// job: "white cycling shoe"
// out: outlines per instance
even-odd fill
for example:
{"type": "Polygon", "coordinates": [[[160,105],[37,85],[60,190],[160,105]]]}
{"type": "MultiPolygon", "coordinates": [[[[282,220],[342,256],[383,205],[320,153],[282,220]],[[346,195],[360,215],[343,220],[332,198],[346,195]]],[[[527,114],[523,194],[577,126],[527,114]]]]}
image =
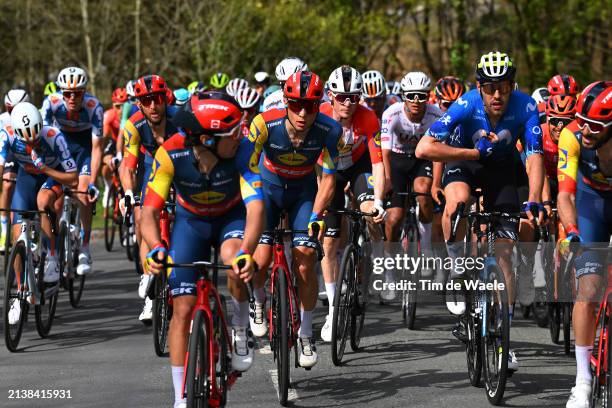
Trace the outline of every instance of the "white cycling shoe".
{"type": "Polygon", "coordinates": [[[144,305],[141,313],[139,316],[139,321],[147,325],[151,323],[152,321],[152,309],[153,305],[152,301],[148,296],[147,298],[146,296],[144,305]]]}
{"type": "MultiPolygon", "coordinates": [[[[451,314],[456,315],[461,315],[465,312],[466,306],[463,300],[463,295],[460,291],[454,290],[450,290],[446,292],[446,304],[447,308],[451,314]]],[[[454,281],[461,281],[461,278],[456,280],[451,280],[454,286],[454,281]]]]}
{"type": "Polygon", "coordinates": [[[313,337],[300,337],[298,340],[300,348],[299,353],[299,365],[304,368],[311,368],[316,365],[318,360],[318,356],[316,351],[315,338],[313,337]]]}
{"type": "Polygon", "coordinates": [[[265,314],[265,303],[259,303],[255,302],[255,310],[250,312],[249,316],[250,328],[254,336],[261,337],[265,336],[267,332],[267,322],[265,314]]]}
{"type": "Polygon", "coordinates": [[[52,284],[59,281],[59,266],[57,258],[50,255],[49,254],[45,260],[43,282],[52,284]]]}
{"type": "Polygon", "coordinates": [[[254,357],[254,342],[251,331],[245,327],[232,326],[232,340],[233,344],[232,357],[232,368],[237,371],[247,371],[252,365],[254,357]]]}
{"type": "Polygon", "coordinates": [[[591,392],[591,382],[579,382],[571,389],[571,393],[569,398],[566,404],[566,408],[590,408],[591,392]]]}
{"type": "Polygon", "coordinates": [[[140,277],[138,292],[138,294],[141,299],[145,299],[146,298],[149,291],[151,285],[154,281],[154,275],[150,274],[148,275],[143,273],[140,277]]]}
{"type": "Polygon", "coordinates": [[[173,408],[187,408],[187,404],[186,400],[182,400],[184,401],[175,401],[173,408]]]}
{"type": "Polygon", "coordinates": [[[329,313],[326,317],[325,323],[322,328],[321,331],[321,339],[326,342],[331,342],[332,338],[332,330],[333,316],[329,313]]]}
{"type": "Polygon", "coordinates": [[[11,304],[10,309],[8,313],[8,317],[9,325],[13,325],[17,324],[20,320],[21,314],[21,310],[20,301],[17,299],[11,299],[11,304]]]}
{"type": "Polygon", "coordinates": [[[77,275],[86,275],[91,273],[91,269],[92,262],[89,247],[81,247],[78,258],[77,275]]]}

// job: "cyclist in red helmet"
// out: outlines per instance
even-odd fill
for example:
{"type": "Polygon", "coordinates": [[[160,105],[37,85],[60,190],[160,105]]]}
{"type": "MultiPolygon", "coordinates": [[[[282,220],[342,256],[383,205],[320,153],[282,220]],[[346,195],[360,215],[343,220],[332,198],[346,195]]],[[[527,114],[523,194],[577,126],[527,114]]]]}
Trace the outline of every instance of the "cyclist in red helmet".
{"type": "Polygon", "coordinates": [[[559,74],[552,77],[547,84],[547,88],[550,95],[568,95],[576,97],[579,91],[579,87],[573,76],[566,74],[559,74]]]}
{"type": "MultiPolygon", "coordinates": [[[[272,255],[272,237],[261,232],[276,229],[282,210],[289,214],[289,227],[295,230],[310,229],[315,222],[322,227],[319,235],[321,239],[324,231],[323,211],[329,205],[334,193],[336,165],[338,154],[337,146],[342,130],[341,126],[328,116],[319,113],[319,106],[323,93],[323,83],[317,74],[299,71],[289,77],[284,86],[285,109],[272,109],[256,116],[251,124],[249,136],[242,141],[238,154],[238,165],[242,174],[242,191],[247,209],[247,227],[241,253],[252,254],[260,268],[254,279],[256,305],[250,328],[256,336],[263,336],[266,332],[264,283],[272,255]],[[322,176],[318,187],[315,166],[320,155],[322,159],[322,176]]],[[[306,234],[295,234],[293,240],[293,269],[298,279],[301,325],[299,333],[299,364],[308,369],[316,364],[317,356],[312,326],[313,310],[317,301],[318,283],[314,267],[316,262],[315,242],[306,234]]],[[[245,268],[251,267],[249,262],[245,268]]]]}
{"type": "MultiPolygon", "coordinates": [[[[178,130],[170,120],[176,111],[176,107],[169,106],[169,100],[172,93],[161,76],[157,75],[147,75],[140,78],[133,83],[133,89],[138,111],[127,120],[123,129],[123,159],[120,166],[120,179],[126,195],[120,200],[120,208],[123,214],[126,208],[125,203],[128,198],[133,204],[134,200],[134,191],[140,192],[141,202],[144,202],[146,185],[153,163],[153,158],[158,147],[178,130]]],[[[139,246],[140,259],[143,263],[144,273],[141,277],[139,288],[139,296],[145,300],[143,310],[138,319],[147,325],[152,317],[152,301],[146,294],[152,278],[144,264],[145,257],[149,250],[147,243],[142,243],[140,232],[140,208],[136,207],[134,212],[136,233],[139,246]]]]}
{"type": "MultiPolygon", "coordinates": [[[[234,158],[242,136],[240,125],[243,113],[236,101],[226,94],[219,92],[195,93],[177,112],[172,120],[184,133],[175,133],[158,148],[155,154],[155,170],[148,182],[141,216],[143,240],[151,250],[147,255],[151,271],[156,274],[165,272],[163,262],[167,256],[175,263],[188,263],[196,261],[209,261],[212,246],[218,248],[221,261],[228,265],[243,258],[251,259],[250,255],[240,252],[245,224],[245,209],[240,190],[240,176],[234,158]],[[169,250],[163,246],[157,220],[168,196],[172,184],[176,191],[176,212],[169,250]]],[[[197,274],[193,269],[173,268],[167,271],[173,302],[173,313],[169,330],[170,361],[175,394],[175,406],[184,406],[185,401],[182,397],[182,384],[192,310],[196,302],[196,288],[197,274]]],[[[232,300],[234,313],[231,320],[232,332],[232,369],[245,372],[252,364],[254,355],[252,335],[249,330],[249,306],[245,287],[239,280],[248,281],[253,273],[248,268],[240,272],[228,271],[228,285],[232,300]]]]}
{"type": "Polygon", "coordinates": [[[568,237],[561,243],[561,250],[566,249],[570,242],[580,241],[582,247],[575,261],[575,273],[578,291],[572,317],[575,336],[575,351],[577,366],[576,384],[572,389],[566,408],[590,408],[592,378],[590,364],[595,332],[595,313],[606,279],[607,265],[606,252],[596,251],[585,244],[608,243],[612,234],[612,145],[609,141],[612,131],[612,81],[598,81],[587,86],[581,94],[576,105],[576,118],[562,130],[559,140],[559,152],[558,173],[559,191],[557,203],[560,217],[568,237]]]}
{"type": "Polygon", "coordinates": [[[128,98],[126,88],[117,88],[113,91],[111,100],[113,107],[104,112],[103,131],[103,135],[106,145],[103,154],[103,164],[101,172],[105,187],[103,195],[102,203],[105,209],[110,189],[110,182],[112,177],[112,173],[121,161],[121,156],[117,154],[118,150],[117,144],[120,126],[120,120],[122,113],[123,106],[128,98]]]}

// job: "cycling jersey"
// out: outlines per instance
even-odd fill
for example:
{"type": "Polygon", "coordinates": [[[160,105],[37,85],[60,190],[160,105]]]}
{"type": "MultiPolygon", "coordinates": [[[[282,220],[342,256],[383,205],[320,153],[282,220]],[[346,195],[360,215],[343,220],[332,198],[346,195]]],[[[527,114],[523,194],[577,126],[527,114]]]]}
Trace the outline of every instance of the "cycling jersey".
{"type": "MultiPolygon", "coordinates": [[[[343,129],[343,134],[340,138],[338,145],[338,159],[337,170],[345,170],[357,163],[364,153],[369,152],[371,164],[382,163],[382,156],[380,134],[380,126],[375,113],[368,108],[358,105],[352,119],[351,127],[348,129],[343,129]]],[[[320,112],[333,119],[333,106],[329,103],[324,103],[320,108],[320,112]]],[[[318,164],[322,164],[320,159],[318,164]]]]}
{"type": "Polygon", "coordinates": [[[558,173],[559,191],[575,193],[578,179],[578,172],[579,170],[584,184],[597,191],[604,192],[612,191],[612,177],[604,174],[600,166],[599,158],[595,149],[582,149],[581,132],[575,120],[562,130],[559,141],[559,150],[558,173]]]}
{"type": "Polygon", "coordinates": [[[0,114],[0,130],[8,125],[10,126],[11,124],[11,120],[10,113],[8,112],[4,112],[0,114]]]}
{"type": "Polygon", "coordinates": [[[397,102],[384,111],[382,118],[381,135],[382,149],[387,150],[391,150],[392,152],[414,156],[416,146],[421,138],[435,121],[442,116],[442,112],[436,107],[430,104],[426,105],[426,111],[420,123],[415,123],[411,122],[404,108],[404,102],[397,102]]]}
{"type": "Polygon", "coordinates": [[[240,178],[234,159],[220,159],[208,175],[199,171],[197,162],[192,148],[185,146],[185,135],[178,132],[157,149],[146,189],[144,205],[162,210],[172,184],[175,188],[177,204],[194,214],[200,216],[213,217],[222,216],[237,206],[242,206],[239,178],[240,178]]]}
{"type": "Polygon", "coordinates": [[[264,99],[262,106],[262,112],[268,111],[272,109],[285,109],[285,106],[283,98],[284,97],[284,93],[282,89],[280,89],[273,92],[264,99]]]}
{"type": "MultiPolygon", "coordinates": [[[[547,178],[551,181],[557,181],[557,176],[558,150],[558,145],[555,143],[550,135],[550,129],[547,123],[540,124],[542,131],[542,143],[544,163],[545,170],[547,178]]],[[[520,139],[517,143],[517,150],[522,154],[523,148],[520,139]]]]}
{"type": "Polygon", "coordinates": [[[123,129],[128,119],[139,110],[136,104],[128,101],[123,104],[122,109],[122,113],[120,123],[120,129],[123,129]]]}
{"type": "Polygon", "coordinates": [[[103,135],[111,134],[112,140],[116,142],[118,137],[119,131],[120,119],[116,109],[112,108],[104,112],[103,135]]]}
{"type": "MultiPolygon", "coordinates": [[[[14,158],[12,153],[8,152],[4,165],[3,175],[4,174],[17,172],[17,169],[15,166],[14,158]]],[[[0,130],[5,128],[11,126],[11,120],[9,112],[3,112],[0,116],[0,130]]],[[[4,178],[13,178],[13,175],[4,178]]]]}
{"type": "Polygon", "coordinates": [[[472,149],[484,132],[488,135],[491,131],[498,135],[499,141],[493,144],[493,152],[488,158],[479,160],[483,162],[493,162],[510,157],[514,154],[516,142],[522,136],[527,156],[543,153],[542,144],[542,131],[539,125],[535,101],[530,96],[518,91],[512,91],[506,110],[496,126],[492,127],[484,108],[483,102],[478,90],[472,90],[461,96],[428,130],[426,134],[442,141],[447,141],[452,145],[472,149]],[[461,132],[453,132],[461,124],[461,132]]]}
{"type": "Polygon", "coordinates": [[[343,129],[337,122],[319,112],[301,147],[295,148],[292,144],[285,126],[286,111],[275,109],[256,116],[251,124],[248,138],[242,139],[237,156],[241,174],[241,187],[245,204],[254,199],[263,200],[262,181],[279,186],[296,187],[304,184],[304,180],[315,180],[314,166],[322,155],[322,169],[324,173],[335,173],[338,154],[337,145],[343,129]]]}
{"type": "Polygon", "coordinates": [[[546,114],[546,102],[541,102],[537,104],[538,116],[540,124],[545,124],[546,122],[547,117],[546,114]]]}

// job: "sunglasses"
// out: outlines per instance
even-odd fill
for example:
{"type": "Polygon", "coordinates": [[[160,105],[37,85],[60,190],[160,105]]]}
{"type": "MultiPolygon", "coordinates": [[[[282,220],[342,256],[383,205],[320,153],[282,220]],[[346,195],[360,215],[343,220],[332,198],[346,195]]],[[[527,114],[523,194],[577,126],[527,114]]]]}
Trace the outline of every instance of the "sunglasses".
{"type": "Polygon", "coordinates": [[[118,109],[122,107],[122,104],[113,104],[113,107],[116,109],[118,109]]]}
{"type": "Polygon", "coordinates": [[[577,112],[576,117],[576,121],[578,126],[581,130],[586,127],[590,133],[595,134],[602,132],[606,128],[612,125],[612,121],[607,123],[586,118],[577,112]]]}
{"type": "Polygon", "coordinates": [[[422,92],[405,92],[402,94],[404,101],[411,102],[416,102],[423,103],[427,101],[429,97],[428,93],[422,92]]]}
{"type": "Polygon", "coordinates": [[[453,101],[443,100],[439,100],[439,105],[447,109],[452,105],[453,101]]]}
{"type": "Polygon", "coordinates": [[[358,103],[361,97],[360,94],[350,93],[333,93],[334,98],[338,103],[342,104],[346,104],[347,100],[349,102],[348,103],[352,105],[358,103]]]}
{"type": "Polygon", "coordinates": [[[376,97],[372,97],[364,98],[364,100],[366,103],[367,104],[374,104],[379,102],[385,100],[385,97],[383,96],[378,96],[376,97]]]}
{"type": "Polygon", "coordinates": [[[138,98],[139,102],[144,106],[149,107],[154,101],[156,105],[160,105],[165,102],[165,94],[163,93],[154,93],[152,94],[146,95],[138,98]]]}
{"type": "Polygon", "coordinates": [[[70,99],[73,97],[78,98],[84,95],[85,91],[83,90],[64,90],[63,89],[62,94],[65,99],[70,99]]]}
{"type": "Polygon", "coordinates": [[[481,89],[485,94],[490,95],[494,95],[497,90],[501,94],[507,94],[511,92],[513,88],[513,84],[507,81],[492,83],[487,83],[481,84],[481,89]]]}
{"type": "Polygon", "coordinates": [[[560,127],[564,127],[571,123],[573,119],[572,117],[549,116],[548,116],[547,119],[549,123],[549,125],[555,128],[560,127]]]}
{"type": "Polygon", "coordinates": [[[301,112],[303,108],[307,114],[311,114],[319,111],[319,101],[313,101],[297,99],[287,99],[288,107],[292,112],[297,113],[301,112]]]}

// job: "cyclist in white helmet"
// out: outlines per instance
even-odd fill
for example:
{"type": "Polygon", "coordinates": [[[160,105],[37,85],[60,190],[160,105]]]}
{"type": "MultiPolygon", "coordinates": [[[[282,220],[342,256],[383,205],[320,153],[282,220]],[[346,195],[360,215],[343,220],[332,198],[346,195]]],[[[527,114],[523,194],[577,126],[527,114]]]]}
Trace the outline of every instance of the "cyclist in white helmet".
{"type": "Polygon", "coordinates": [[[285,81],[294,73],[300,71],[308,71],[308,67],[306,63],[299,58],[295,57],[289,57],[282,60],[276,67],[275,74],[280,86],[280,89],[272,93],[265,98],[263,104],[263,112],[272,109],[284,109],[285,107],[283,100],[283,89],[285,81]]]}
{"type": "Polygon", "coordinates": [[[226,90],[227,94],[233,97],[242,89],[250,87],[249,86],[248,81],[242,78],[234,78],[227,83],[226,90]]]}
{"type": "Polygon", "coordinates": [[[270,77],[268,73],[264,71],[260,71],[260,72],[255,73],[254,77],[256,84],[255,88],[258,93],[263,96],[263,95],[265,91],[270,85],[270,77]]]}
{"type": "Polygon", "coordinates": [[[387,92],[386,89],[386,83],[383,76],[379,71],[373,70],[369,70],[362,74],[363,83],[362,96],[365,104],[376,113],[377,116],[381,121],[383,112],[387,108],[386,101],[387,92]]]}
{"type": "Polygon", "coordinates": [[[242,133],[244,137],[248,137],[250,124],[254,118],[259,113],[260,107],[261,97],[257,90],[252,88],[247,87],[240,90],[238,92],[234,97],[244,112],[241,125],[242,129],[242,133]]]}

